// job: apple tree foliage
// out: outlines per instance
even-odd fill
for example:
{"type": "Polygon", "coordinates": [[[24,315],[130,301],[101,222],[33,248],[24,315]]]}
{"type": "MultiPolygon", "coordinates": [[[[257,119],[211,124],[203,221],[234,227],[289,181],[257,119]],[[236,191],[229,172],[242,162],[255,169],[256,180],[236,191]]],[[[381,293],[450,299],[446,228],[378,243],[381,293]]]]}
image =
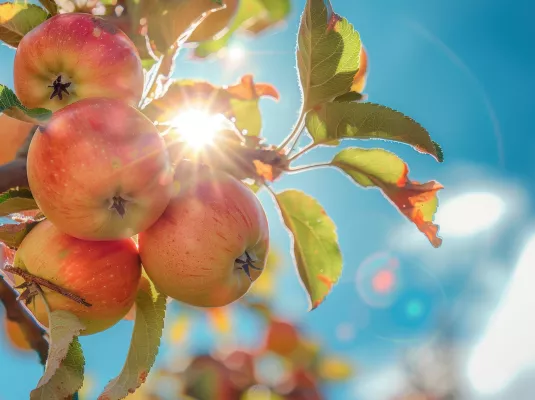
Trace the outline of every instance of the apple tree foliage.
{"type": "MultiPolygon", "coordinates": [[[[203,160],[243,180],[255,191],[266,190],[271,194],[293,242],[293,255],[300,278],[308,294],[311,309],[319,307],[341,276],[343,262],[335,224],[315,198],[297,189],[274,192],[270,183],[284,178],[286,174],[333,166],[361,188],[377,188],[436,248],[442,243],[433,219],[438,207],[437,192],[443,187],[435,181],[420,183],[410,179],[408,166],[399,156],[383,149],[351,147],[339,151],[331,160],[311,165],[295,165],[302,155],[319,146],[335,147],[347,139],[373,140],[378,139],[406,144],[442,163],[443,155],[440,147],[420,124],[396,110],[366,101],[366,96],[358,91],[366,77],[366,65],[360,66],[364,51],[359,34],[348,20],[337,14],[328,0],[308,0],[302,13],[297,40],[296,59],[302,98],[295,127],[280,145],[268,144],[262,136],[262,120],[258,101],[265,96],[278,100],[279,94],[271,84],[255,82],[251,75],[246,75],[237,83],[221,87],[199,80],[176,79],[172,77],[178,52],[182,50],[190,35],[206,18],[224,7],[225,0],[157,0],[149,2],[132,0],[40,0],[41,6],[22,2],[0,3],[0,38],[7,46],[15,48],[26,33],[57,13],[86,12],[100,15],[124,31],[137,46],[145,71],[144,96],[138,108],[158,126],[165,127],[182,110],[197,105],[228,118],[242,139],[238,142],[222,143],[217,152],[207,149],[203,160]],[[295,151],[303,135],[308,135],[310,143],[295,151]]],[[[139,291],[136,303],[135,324],[130,348],[123,370],[105,388],[99,400],[122,399],[142,385],[155,361],[162,335],[167,300],[152,285],[139,291]]],[[[83,386],[84,358],[77,336],[84,327],[73,315],[66,312],[51,312],[49,332],[44,333],[49,343],[48,356],[43,376],[31,394],[31,399],[63,399],[73,395],[83,386]]],[[[192,51],[196,58],[203,59],[224,49],[234,35],[257,35],[275,27],[287,18],[291,9],[291,0],[241,0],[235,15],[222,35],[196,44],[192,51]]],[[[10,251],[15,251],[24,237],[44,216],[40,214],[28,188],[14,187],[0,195],[0,216],[11,220],[0,226],[0,239],[10,251]]],[[[0,111],[14,118],[40,125],[45,124],[52,112],[47,109],[27,109],[7,86],[0,85],[0,111]]],[[[5,268],[1,282],[10,281],[10,268],[5,268]]]]}

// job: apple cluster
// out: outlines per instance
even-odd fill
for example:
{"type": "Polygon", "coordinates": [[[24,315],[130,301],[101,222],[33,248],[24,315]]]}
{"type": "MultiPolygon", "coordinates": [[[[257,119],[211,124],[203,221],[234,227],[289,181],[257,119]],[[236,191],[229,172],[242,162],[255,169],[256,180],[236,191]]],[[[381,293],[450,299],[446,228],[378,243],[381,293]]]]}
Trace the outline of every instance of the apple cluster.
{"type": "MultiPolygon", "coordinates": [[[[52,310],[65,310],[77,315],[86,328],[82,334],[91,334],[107,329],[124,317],[134,304],[137,292],[143,286],[142,270],[163,294],[194,306],[207,307],[224,306],[242,297],[261,273],[266,261],[269,239],[266,215],[255,194],[240,181],[226,173],[197,165],[187,160],[171,165],[166,144],[157,128],[137,107],[143,95],[144,74],[139,55],[134,45],[122,31],[98,17],[87,14],[70,13],[54,16],[28,33],[19,44],[15,58],[14,74],[15,92],[27,108],[46,108],[53,111],[51,118],[34,133],[28,152],[27,169],[29,185],[35,200],[46,219],[30,231],[17,251],[13,266],[84,299],[87,306],[48,288],[43,288],[45,302],[38,296],[30,308],[41,323],[48,326],[47,306],[52,310]]],[[[25,284],[19,276],[17,284],[25,284]]]]}

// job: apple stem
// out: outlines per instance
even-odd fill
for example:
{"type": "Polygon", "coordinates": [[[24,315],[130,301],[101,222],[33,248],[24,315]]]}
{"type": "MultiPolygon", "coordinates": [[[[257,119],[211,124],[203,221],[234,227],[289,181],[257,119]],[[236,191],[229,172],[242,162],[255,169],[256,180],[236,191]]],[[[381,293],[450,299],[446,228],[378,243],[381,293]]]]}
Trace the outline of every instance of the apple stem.
{"type": "Polygon", "coordinates": [[[114,196],[112,199],[112,205],[111,203],[110,209],[112,209],[116,210],[118,214],[123,218],[126,213],[126,205],[127,201],[121,197],[119,196],[114,196]]]}
{"type": "Polygon", "coordinates": [[[238,269],[242,269],[246,274],[251,281],[252,283],[252,278],[250,273],[250,269],[258,270],[262,270],[263,269],[259,267],[255,267],[253,259],[250,256],[247,251],[243,253],[245,254],[246,260],[244,261],[238,257],[235,261],[235,263],[240,265],[236,268],[238,269]]]}
{"type": "Polygon", "coordinates": [[[69,91],[66,89],[71,86],[71,82],[62,83],[62,76],[60,75],[54,80],[53,84],[48,86],[49,88],[53,88],[53,90],[50,99],[52,99],[57,96],[59,100],[63,100],[63,94],[70,95],[69,91]]]}
{"type": "Polygon", "coordinates": [[[42,278],[33,275],[19,268],[11,266],[6,266],[4,270],[19,276],[23,278],[26,281],[15,289],[25,289],[23,293],[20,295],[18,300],[25,301],[26,305],[30,304],[32,300],[39,292],[35,286],[39,289],[42,286],[58,293],[74,301],[87,307],[93,306],[81,297],[69,292],[62,288],[42,278]]]}

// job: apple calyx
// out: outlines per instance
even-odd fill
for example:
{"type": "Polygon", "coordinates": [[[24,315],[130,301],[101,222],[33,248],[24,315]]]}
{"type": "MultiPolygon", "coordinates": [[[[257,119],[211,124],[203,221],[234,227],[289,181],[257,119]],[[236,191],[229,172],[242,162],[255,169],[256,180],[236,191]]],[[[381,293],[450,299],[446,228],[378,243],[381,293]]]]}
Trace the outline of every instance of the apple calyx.
{"type": "Polygon", "coordinates": [[[18,298],[19,301],[24,301],[26,305],[30,304],[36,295],[42,293],[41,286],[45,287],[62,295],[74,301],[87,307],[93,306],[81,297],[74,294],[60,287],[45,279],[35,276],[20,268],[11,266],[5,266],[4,271],[20,276],[26,281],[14,289],[25,289],[18,298]]]}
{"type": "Polygon", "coordinates": [[[51,85],[47,86],[53,89],[50,99],[52,99],[57,96],[59,100],[63,100],[63,95],[66,94],[67,96],[70,95],[69,91],[66,89],[71,86],[71,82],[67,82],[63,83],[62,80],[62,75],[58,75],[58,76],[51,85]]]}
{"type": "Polygon", "coordinates": [[[109,208],[110,210],[114,210],[119,214],[122,219],[126,213],[126,204],[129,202],[120,196],[114,196],[112,199],[111,204],[109,208]]]}
{"type": "Polygon", "coordinates": [[[246,251],[242,255],[235,260],[235,268],[243,270],[248,277],[251,281],[252,283],[252,278],[250,273],[250,269],[258,270],[262,270],[262,268],[257,267],[253,264],[258,260],[252,258],[249,253],[246,251]]]}

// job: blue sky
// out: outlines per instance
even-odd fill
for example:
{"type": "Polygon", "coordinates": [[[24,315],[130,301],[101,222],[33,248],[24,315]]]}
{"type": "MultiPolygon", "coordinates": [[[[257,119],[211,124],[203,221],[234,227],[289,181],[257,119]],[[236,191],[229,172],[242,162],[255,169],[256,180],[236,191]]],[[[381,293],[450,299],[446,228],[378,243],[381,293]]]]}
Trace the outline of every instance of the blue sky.
{"type": "MultiPolygon", "coordinates": [[[[347,143],[343,146],[383,147],[396,152],[409,163],[414,180],[438,180],[447,187],[439,196],[444,207],[444,246],[437,251],[376,191],[358,189],[338,171],[320,170],[287,177],[275,185],[275,189],[298,188],[316,197],[336,223],[344,258],[344,273],[334,291],[318,309],[307,314],[307,302],[292,265],[289,238],[268,195],[260,195],[270,220],[273,243],[286,256],[276,306],[283,315],[299,320],[310,334],[321,340],[323,347],[350,357],[359,367],[360,375],[353,381],[329,392],[329,399],[388,400],[385,381],[400,382],[400,352],[423,347],[446,328],[464,351],[458,366],[468,398],[522,399],[534,390],[528,370],[535,362],[535,356],[504,369],[482,381],[478,362],[472,352],[488,335],[501,338],[500,346],[510,346],[510,355],[495,354],[489,364],[511,359],[519,332],[532,329],[528,315],[514,321],[506,333],[491,335],[491,318],[507,301],[508,293],[519,293],[514,279],[522,264],[522,256],[535,244],[529,240],[534,231],[532,200],[535,174],[533,122],[535,83],[535,26],[532,22],[535,6],[530,0],[414,1],[332,0],[335,11],[349,19],[359,31],[369,54],[370,73],[366,90],[370,100],[396,109],[419,121],[443,147],[447,160],[442,164],[403,145],[380,142],[347,143]],[[374,307],[356,278],[357,272],[389,263],[389,259],[398,262],[398,291],[385,308],[374,307]],[[488,379],[508,381],[500,390],[488,386],[488,379]],[[484,193],[479,197],[461,197],[471,193],[484,193]]],[[[221,61],[193,62],[184,51],[175,71],[176,78],[203,78],[215,84],[231,84],[247,73],[253,73],[256,81],[274,84],[282,94],[279,103],[263,100],[264,135],[271,143],[279,143],[291,129],[299,110],[300,96],[295,67],[295,39],[303,0],[298,0],[285,27],[253,41],[236,38],[231,44],[245,49],[244,61],[231,67],[221,61]]],[[[88,370],[99,388],[120,370],[132,324],[124,322],[103,334],[83,339],[88,370]]],[[[16,354],[6,347],[0,334],[0,400],[26,399],[42,373],[34,357],[16,354]]],[[[0,47],[0,82],[12,87],[13,50],[0,47]]],[[[333,155],[333,149],[318,149],[303,159],[304,163],[324,160],[333,155]]],[[[238,335],[254,340],[254,328],[237,320],[238,335]]],[[[532,304],[528,293],[521,304],[532,304]]],[[[530,350],[535,344],[523,341],[530,350]]],[[[165,353],[158,360],[165,362],[165,353]]]]}

